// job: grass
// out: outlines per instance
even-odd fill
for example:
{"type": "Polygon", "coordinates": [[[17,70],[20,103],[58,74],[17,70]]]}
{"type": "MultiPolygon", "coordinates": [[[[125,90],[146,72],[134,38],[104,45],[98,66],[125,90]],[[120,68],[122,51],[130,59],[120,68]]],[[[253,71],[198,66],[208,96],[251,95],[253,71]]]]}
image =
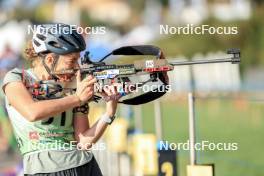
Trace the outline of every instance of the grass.
{"type": "MultiPolygon", "coordinates": [[[[247,102],[242,100],[196,100],[197,134],[197,141],[206,140],[212,142],[238,143],[238,150],[234,151],[211,151],[207,150],[198,152],[198,164],[215,163],[215,174],[218,176],[239,176],[243,175],[252,176],[257,176],[264,175],[264,167],[263,148],[264,142],[263,138],[264,132],[264,121],[263,117],[264,113],[264,104],[251,102],[247,102]]],[[[182,100],[164,101],[164,98],[161,104],[163,125],[163,139],[173,143],[186,142],[188,139],[188,113],[187,100],[182,100]]],[[[145,133],[154,133],[154,107],[153,103],[143,105],[143,128],[145,133]]],[[[180,150],[178,153],[178,174],[181,176],[186,175],[186,166],[189,161],[189,152],[180,150]]]]}

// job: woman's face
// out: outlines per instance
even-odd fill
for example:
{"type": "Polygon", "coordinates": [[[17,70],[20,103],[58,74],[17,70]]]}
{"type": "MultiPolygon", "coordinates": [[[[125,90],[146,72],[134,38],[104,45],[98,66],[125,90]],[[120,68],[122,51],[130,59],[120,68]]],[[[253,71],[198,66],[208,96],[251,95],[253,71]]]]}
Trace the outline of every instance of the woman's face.
{"type": "Polygon", "coordinates": [[[79,67],[78,62],[79,56],[80,58],[80,53],[72,53],[70,54],[64,55],[60,55],[59,58],[57,65],[55,69],[57,71],[66,69],[70,69],[77,68],[79,67]]]}
{"type": "MultiPolygon", "coordinates": [[[[60,72],[62,70],[70,70],[75,68],[79,68],[78,60],[80,56],[80,55],[79,51],[78,53],[73,53],[65,55],[60,55],[56,66],[55,68],[55,72],[60,72]]],[[[59,77],[61,81],[70,81],[73,76],[75,75],[73,74],[71,75],[58,75],[58,77],[59,77]]]]}

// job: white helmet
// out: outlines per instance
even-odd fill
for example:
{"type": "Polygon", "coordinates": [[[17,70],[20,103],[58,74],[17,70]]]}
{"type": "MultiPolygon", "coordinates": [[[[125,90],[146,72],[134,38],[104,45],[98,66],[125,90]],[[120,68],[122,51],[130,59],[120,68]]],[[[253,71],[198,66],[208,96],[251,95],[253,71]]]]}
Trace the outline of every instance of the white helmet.
{"type": "Polygon", "coordinates": [[[68,54],[74,52],[78,52],[83,51],[86,47],[85,41],[84,40],[81,34],[78,33],[76,29],[69,25],[58,23],[56,24],[46,24],[38,25],[36,29],[33,34],[32,44],[36,53],[49,53],[51,52],[57,54],[68,54]]]}

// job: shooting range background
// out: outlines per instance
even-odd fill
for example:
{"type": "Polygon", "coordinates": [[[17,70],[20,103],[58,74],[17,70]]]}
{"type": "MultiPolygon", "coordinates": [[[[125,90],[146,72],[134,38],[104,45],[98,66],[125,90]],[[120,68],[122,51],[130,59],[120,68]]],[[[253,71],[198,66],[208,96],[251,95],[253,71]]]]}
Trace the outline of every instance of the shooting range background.
{"type": "MultiPolygon", "coordinates": [[[[0,5],[0,74],[2,79],[6,71],[16,66],[29,65],[24,62],[22,53],[26,40],[31,37],[26,34],[28,25],[49,22],[61,22],[95,27],[105,26],[106,34],[101,34],[99,28],[94,28],[94,34],[85,36],[88,44],[86,49],[91,52],[91,56],[95,60],[110,51],[123,45],[154,44],[162,48],[168,59],[190,60],[200,59],[212,59],[222,57],[227,48],[241,48],[242,60],[240,65],[220,64],[176,67],[174,71],[169,73],[172,92],[162,97],[159,101],[136,107],[119,106],[118,117],[99,144],[107,144],[107,150],[94,152],[105,175],[136,175],[148,174],[157,175],[158,171],[157,148],[156,144],[159,137],[156,132],[162,133],[162,140],[167,140],[171,143],[185,142],[189,139],[188,128],[188,105],[187,94],[192,88],[197,92],[196,107],[196,123],[197,141],[207,140],[213,142],[233,142],[238,143],[238,151],[200,151],[197,155],[197,162],[201,164],[215,163],[215,174],[221,176],[264,175],[263,156],[264,114],[264,73],[263,69],[264,61],[264,6],[261,0],[250,1],[246,0],[191,0],[187,1],[181,0],[86,0],[69,1],[15,0],[1,0],[0,5]],[[235,35],[160,35],[160,24],[172,26],[184,26],[188,24],[200,25],[205,24],[212,26],[237,26],[239,34],[235,35]],[[155,114],[159,113],[160,109],[162,129],[156,131],[155,114]]],[[[3,99],[0,114],[0,175],[12,174],[17,175],[21,174],[22,166],[8,119],[3,108],[3,99]]],[[[182,176],[187,174],[186,167],[190,162],[188,151],[177,151],[177,174],[182,176]]],[[[91,119],[96,119],[103,110],[101,105],[93,104],[91,119]]],[[[161,165],[163,173],[173,172],[170,165],[161,165]]],[[[124,61],[119,58],[120,62],[124,61]]]]}

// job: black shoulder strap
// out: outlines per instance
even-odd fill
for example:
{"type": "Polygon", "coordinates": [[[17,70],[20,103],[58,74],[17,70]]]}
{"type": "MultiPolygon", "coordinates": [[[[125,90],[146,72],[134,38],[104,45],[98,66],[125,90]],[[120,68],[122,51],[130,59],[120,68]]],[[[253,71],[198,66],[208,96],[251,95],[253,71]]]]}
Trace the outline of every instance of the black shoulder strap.
{"type": "Polygon", "coordinates": [[[113,55],[148,55],[159,56],[160,52],[160,48],[157,47],[152,45],[138,45],[134,46],[127,46],[121,47],[117,49],[116,49],[113,51],[112,52],[113,55]]]}

